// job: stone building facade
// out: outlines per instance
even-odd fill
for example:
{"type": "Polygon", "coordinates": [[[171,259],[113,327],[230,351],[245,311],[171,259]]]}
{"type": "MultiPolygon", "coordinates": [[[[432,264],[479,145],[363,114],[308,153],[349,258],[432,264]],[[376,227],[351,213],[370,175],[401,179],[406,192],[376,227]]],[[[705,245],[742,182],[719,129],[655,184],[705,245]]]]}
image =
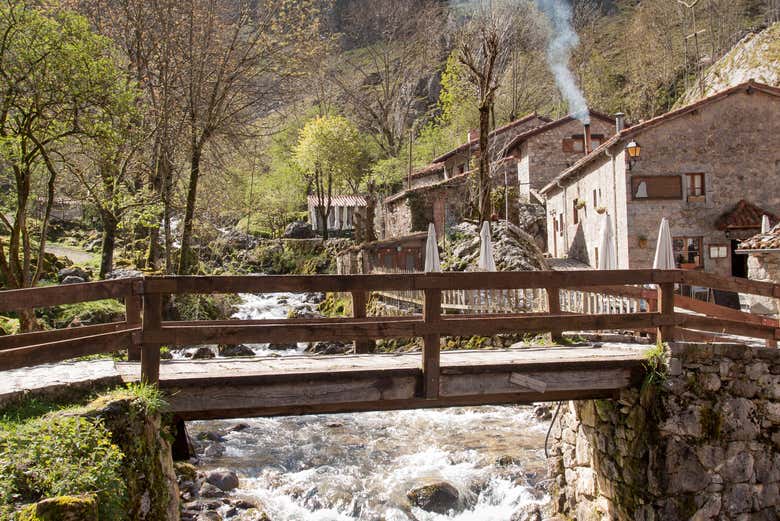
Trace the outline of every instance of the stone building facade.
{"type": "Polygon", "coordinates": [[[567,519],[580,521],[743,520],[764,521],[777,520],[780,513],[780,350],[736,344],[672,344],[669,359],[658,358],[641,388],[623,391],[616,400],[593,400],[564,403],[552,432],[552,455],[548,461],[552,479],[553,508],[567,519]]]}
{"type": "MultiPolygon", "coordinates": [[[[760,233],[741,243],[738,252],[748,256],[748,278],[753,280],[780,283],[780,224],[777,224],[766,233],[760,233]]],[[[780,318],[780,304],[777,299],[752,295],[746,295],[741,297],[745,308],[749,309],[751,313],[759,314],[774,318],[780,318]]]]}
{"type": "Polygon", "coordinates": [[[576,256],[593,266],[597,265],[599,237],[604,213],[612,222],[619,268],[646,268],[652,265],[661,217],[669,218],[678,266],[690,269],[701,269],[721,275],[747,276],[746,256],[737,252],[738,243],[759,231],[762,214],[776,215],[780,210],[780,150],[771,136],[780,135],[780,89],[749,81],[664,115],[623,130],[545,186],[542,191],[547,198],[549,251],[556,257],[576,256]],[[640,159],[629,161],[627,146],[632,141],[640,146],[640,159]]]}

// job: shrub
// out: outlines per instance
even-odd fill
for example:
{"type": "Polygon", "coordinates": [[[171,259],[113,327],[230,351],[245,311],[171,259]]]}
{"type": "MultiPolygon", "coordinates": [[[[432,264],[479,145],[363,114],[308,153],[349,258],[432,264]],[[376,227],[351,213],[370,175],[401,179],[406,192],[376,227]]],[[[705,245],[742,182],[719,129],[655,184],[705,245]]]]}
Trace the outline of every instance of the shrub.
{"type": "Polygon", "coordinates": [[[36,502],[43,498],[65,495],[76,495],[93,492],[97,495],[101,519],[119,520],[124,518],[124,506],[126,502],[126,487],[121,477],[122,451],[111,442],[110,433],[99,420],[90,420],[78,416],[50,415],[20,424],[6,426],[0,433],[0,516],[9,516],[19,504],[36,502]]]}

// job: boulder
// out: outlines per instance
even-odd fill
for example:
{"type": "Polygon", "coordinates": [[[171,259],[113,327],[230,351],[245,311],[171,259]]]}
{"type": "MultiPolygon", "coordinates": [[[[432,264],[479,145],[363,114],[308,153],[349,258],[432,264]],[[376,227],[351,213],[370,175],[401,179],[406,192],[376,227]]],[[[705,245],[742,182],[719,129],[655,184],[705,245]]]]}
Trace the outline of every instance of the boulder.
{"type": "Polygon", "coordinates": [[[254,351],[246,345],[240,344],[222,344],[218,346],[218,351],[220,356],[227,357],[250,357],[255,355],[254,351]]]}
{"type": "Polygon", "coordinates": [[[272,343],[268,345],[268,349],[278,351],[293,350],[297,350],[297,343],[284,343],[278,344],[272,343]]]}
{"type": "Polygon", "coordinates": [[[131,278],[140,277],[143,275],[141,271],[129,269],[117,269],[110,272],[106,275],[106,279],[116,279],[131,278]]]}
{"type": "Polygon", "coordinates": [[[542,521],[542,514],[540,510],[540,505],[532,503],[528,503],[520,507],[519,510],[514,513],[510,521],[542,521]]]}
{"type": "Polygon", "coordinates": [[[27,506],[21,511],[18,519],[42,520],[85,521],[98,521],[98,506],[96,497],[92,494],[80,496],[62,496],[44,499],[35,504],[27,506]]]}
{"type": "Polygon", "coordinates": [[[314,233],[310,224],[303,221],[294,221],[287,225],[283,234],[283,238],[304,239],[314,238],[314,233]]]}
{"type": "Polygon", "coordinates": [[[352,349],[352,345],[348,345],[336,342],[316,342],[307,347],[305,351],[307,353],[323,355],[345,354],[352,349]]]}
{"type": "Polygon", "coordinates": [[[83,278],[78,276],[73,275],[69,275],[62,279],[61,284],[70,284],[83,283],[87,280],[83,278]]]}
{"type": "Polygon", "coordinates": [[[229,491],[239,487],[239,479],[236,473],[230,470],[224,469],[216,469],[206,473],[205,479],[207,483],[215,486],[224,491],[229,491]]]}
{"type": "Polygon", "coordinates": [[[457,508],[459,504],[460,495],[457,489],[452,485],[445,481],[441,481],[412,489],[407,493],[407,497],[412,504],[426,511],[444,514],[457,508]]]}
{"type": "Polygon", "coordinates": [[[77,282],[82,282],[90,280],[91,276],[91,272],[83,268],[76,266],[65,268],[60,269],[57,273],[58,280],[62,283],[68,283],[64,281],[69,277],[75,277],[83,279],[77,282]]]}
{"type": "Polygon", "coordinates": [[[192,359],[212,359],[216,356],[211,348],[203,346],[198,348],[194,351],[192,355],[192,359]]]}
{"type": "Polygon", "coordinates": [[[206,511],[199,514],[196,521],[223,521],[222,516],[218,512],[212,511],[206,511]]]}
{"type": "Polygon", "coordinates": [[[270,521],[270,517],[263,511],[256,508],[252,508],[243,512],[237,517],[238,521],[270,521]]]}

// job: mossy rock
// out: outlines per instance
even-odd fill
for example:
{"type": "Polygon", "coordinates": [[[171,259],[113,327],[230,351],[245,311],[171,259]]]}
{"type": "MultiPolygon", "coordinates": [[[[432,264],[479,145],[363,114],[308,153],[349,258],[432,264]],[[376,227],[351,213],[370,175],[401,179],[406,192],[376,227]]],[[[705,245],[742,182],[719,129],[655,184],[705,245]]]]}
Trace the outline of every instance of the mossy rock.
{"type": "Polygon", "coordinates": [[[98,521],[98,506],[96,496],[91,494],[76,496],[61,496],[53,498],[45,499],[35,504],[27,506],[20,511],[18,517],[18,521],[98,521]]]}
{"type": "Polygon", "coordinates": [[[174,471],[178,477],[185,481],[194,481],[197,477],[197,468],[193,465],[189,463],[185,462],[174,462],[174,471]]]}

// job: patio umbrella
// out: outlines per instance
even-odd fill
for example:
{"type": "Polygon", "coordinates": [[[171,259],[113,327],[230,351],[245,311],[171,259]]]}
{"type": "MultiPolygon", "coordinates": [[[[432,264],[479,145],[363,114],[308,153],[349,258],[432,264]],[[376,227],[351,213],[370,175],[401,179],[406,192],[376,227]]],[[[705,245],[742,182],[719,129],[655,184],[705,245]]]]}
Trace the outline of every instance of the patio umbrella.
{"type": "Polygon", "coordinates": [[[481,271],[496,271],[496,267],[492,249],[491,233],[489,224],[486,220],[483,224],[480,234],[481,243],[480,246],[480,252],[478,266],[481,271]]]}
{"type": "Polygon", "coordinates": [[[673,250],[672,240],[668,220],[664,217],[661,221],[653,266],[654,269],[673,269],[676,267],[673,250]]]}
{"type": "Polygon", "coordinates": [[[771,227],[770,221],[768,216],[763,214],[762,218],[761,229],[761,233],[764,234],[768,233],[770,231],[771,227]]]}
{"type": "Polygon", "coordinates": [[[607,214],[604,214],[600,237],[599,249],[600,253],[598,260],[598,270],[612,270],[617,269],[617,264],[614,246],[614,233],[613,235],[611,220],[607,214]]]}
{"type": "Polygon", "coordinates": [[[433,223],[429,223],[425,254],[425,266],[424,270],[426,273],[439,272],[441,271],[440,262],[435,227],[433,223]]]}

